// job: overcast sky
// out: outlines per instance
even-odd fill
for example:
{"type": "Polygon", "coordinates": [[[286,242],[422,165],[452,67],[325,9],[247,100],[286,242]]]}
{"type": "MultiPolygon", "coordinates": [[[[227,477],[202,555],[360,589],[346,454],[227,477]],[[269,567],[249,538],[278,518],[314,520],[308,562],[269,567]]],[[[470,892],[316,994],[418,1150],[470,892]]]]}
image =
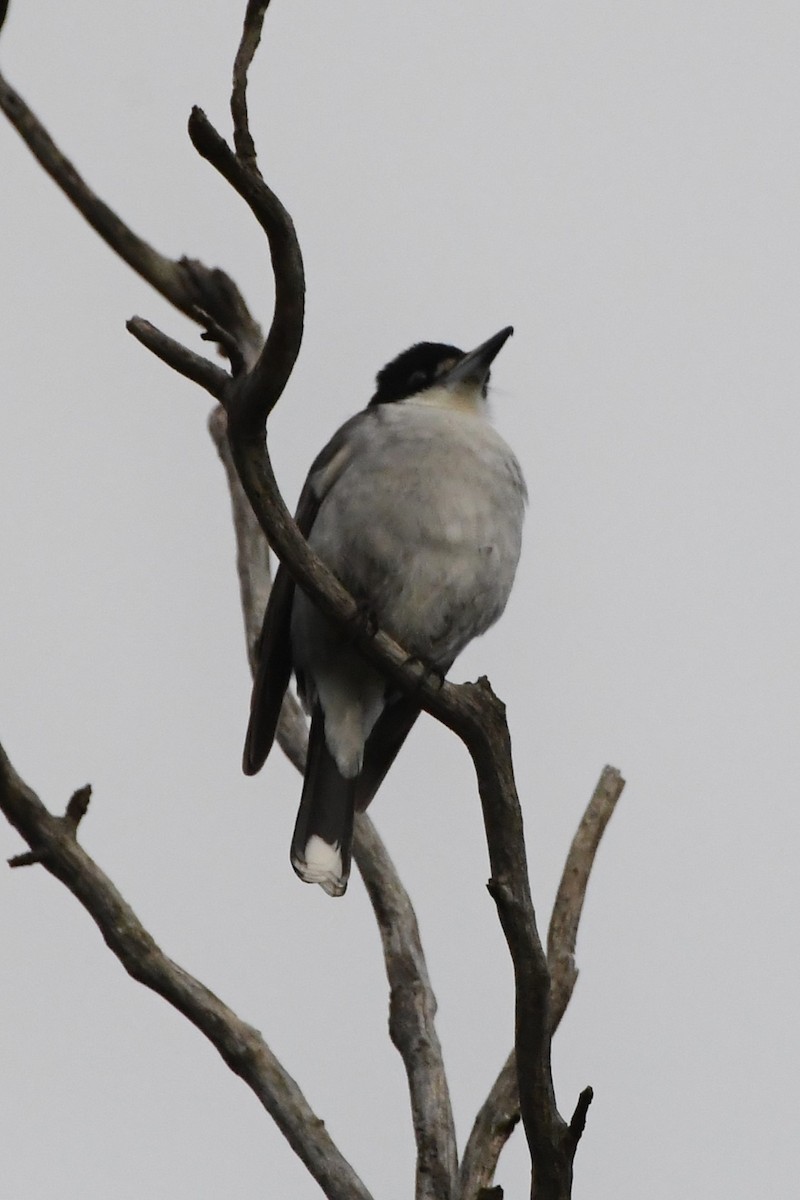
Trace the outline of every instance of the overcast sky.
{"type": "MultiPolygon", "coordinates": [[[[518,585],[503,621],[456,663],[454,679],[487,673],[509,708],[537,907],[544,923],[573,829],[606,761],[630,781],[597,860],[579,940],[580,983],[553,1050],[561,1111],[591,1082],[597,1094],[576,1162],[575,1200],[710,1200],[791,1194],[800,1166],[795,1124],[800,976],[797,963],[799,811],[800,269],[800,10],[787,0],[538,3],[465,0],[274,0],[251,79],[251,117],[264,171],[294,215],[307,263],[308,319],[301,359],[273,424],[274,457],[291,504],[314,454],[341,421],[365,403],[381,364],[420,338],[473,346],[509,322],[517,329],[493,370],[495,419],[522,461],[532,495],[518,585]]],[[[123,329],[135,312],[200,346],[196,333],[100,244],[3,122],[0,126],[0,738],[19,772],[55,812],[88,780],[95,794],[80,837],[168,953],[261,1030],[377,1199],[412,1195],[413,1147],[402,1066],[386,1035],[387,996],[377,935],[360,879],[340,902],[298,882],[287,863],[300,779],[276,754],[252,781],[238,769],[249,697],[226,486],[205,429],[209,398],[150,357],[123,329]]],[[[311,1200],[320,1194],[252,1096],[193,1027],[125,975],[76,901],[43,870],[0,871],[0,1199],[311,1200]]],[[[193,152],[184,125],[195,102],[227,133],[227,89],[245,0],[12,3],[0,46],[2,68],[98,192],[160,250],[226,267],[265,322],[272,300],[265,245],[242,203],[193,152]]],[[[452,736],[424,719],[375,802],[373,815],[416,902],[432,976],[461,1143],[511,1043],[511,971],[491,899],[479,807],[467,755],[452,736]]],[[[497,1172],[509,1198],[525,1196],[525,1154],[518,1132],[497,1172]]],[[[18,835],[0,827],[2,856],[20,852],[18,835]]]]}

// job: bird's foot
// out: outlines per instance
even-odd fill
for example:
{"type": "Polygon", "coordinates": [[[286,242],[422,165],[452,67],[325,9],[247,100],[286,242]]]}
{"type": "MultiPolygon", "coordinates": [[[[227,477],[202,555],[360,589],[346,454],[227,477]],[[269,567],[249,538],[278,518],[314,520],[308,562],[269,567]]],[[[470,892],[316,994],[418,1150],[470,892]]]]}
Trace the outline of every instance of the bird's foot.
{"type": "Polygon", "coordinates": [[[351,632],[353,641],[362,636],[372,639],[377,634],[379,627],[377,616],[366,600],[357,600],[357,610],[350,623],[351,632]]]}
{"type": "Polygon", "coordinates": [[[437,691],[443,687],[445,680],[445,674],[431,663],[415,655],[407,655],[404,666],[414,669],[417,678],[416,685],[419,690],[427,684],[437,691]]]}

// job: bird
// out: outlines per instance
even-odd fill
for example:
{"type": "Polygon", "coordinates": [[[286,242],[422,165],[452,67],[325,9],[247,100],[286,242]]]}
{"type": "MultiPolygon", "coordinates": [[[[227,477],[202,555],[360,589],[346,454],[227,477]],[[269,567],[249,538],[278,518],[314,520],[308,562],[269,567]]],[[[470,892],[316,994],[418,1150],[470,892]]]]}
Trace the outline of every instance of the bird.
{"type": "MultiPolygon", "coordinates": [[[[365,408],[342,425],[313,462],[298,502],[296,521],[301,532],[374,624],[396,640],[409,657],[443,678],[466,645],[489,628],[506,608],[519,560],[527,490],[517,457],[489,421],[487,395],[491,364],[514,330],[509,325],[467,353],[448,343],[419,342],[397,356],[376,375],[376,391],[365,408]]],[[[290,851],[291,864],[302,881],[319,884],[331,897],[345,894],[350,870],[354,815],[369,805],[422,709],[416,697],[402,692],[357,650],[351,635],[321,613],[281,563],[276,574],[260,634],[242,770],[249,776],[260,771],[272,746],[284,695],[294,672],[301,701],[310,718],[309,742],[302,793],[290,851]]]]}

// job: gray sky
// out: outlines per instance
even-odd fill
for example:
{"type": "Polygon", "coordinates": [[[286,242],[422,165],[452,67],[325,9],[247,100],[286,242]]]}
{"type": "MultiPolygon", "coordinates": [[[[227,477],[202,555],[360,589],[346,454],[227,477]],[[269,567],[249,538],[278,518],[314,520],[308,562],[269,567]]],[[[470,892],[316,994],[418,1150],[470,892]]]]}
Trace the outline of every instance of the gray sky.
{"type": "MultiPolygon", "coordinates": [[[[537,905],[545,921],[569,841],[603,763],[612,761],[630,781],[597,861],[579,941],[580,984],[553,1051],[561,1110],[590,1082],[597,1093],[576,1164],[575,1200],[664,1200],[789,1194],[800,1166],[792,1125],[799,1065],[797,923],[800,506],[797,500],[800,281],[798,203],[800,13],[795,4],[749,0],[563,4],[275,0],[251,82],[251,116],[264,170],[293,213],[307,260],[308,326],[300,362],[274,423],[274,452],[290,503],[317,448],[368,397],[377,368],[419,338],[473,345],[511,321],[517,330],[493,371],[495,419],[520,456],[532,493],[520,579],[503,622],[458,661],[454,679],[487,673],[509,706],[537,905]]],[[[413,1151],[402,1067],[386,1036],[387,997],[377,937],[360,880],[339,903],[296,881],[287,860],[300,780],[277,755],[254,781],[239,774],[248,692],[226,488],[205,429],[209,398],[153,360],[123,329],[135,311],[199,346],[195,333],[103,248],[4,124],[0,124],[0,509],[1,513],[0,735],[17,769],[55,811],[87,780],[96,792],[81,838],[167,951],[262,1031],[377,1199],[411,1195],[413,1151]]],[[[199,1035],[161,1001],[128,980],[77,903],[41,870],[0,871],[0,1198],[310,1199],[319,1193],[253,1099],[199,1035]]],[[[193,152],[184,127],[195,102],[227,133],[227,89],[243,3],[43,1],[13,5],[2,39],[2,67],[98,192],[159,249],[228,268],[264,320],[272,303],[264,244],[242,204],[193,152]]],[[[452,736],[425,720],[381,791],[372,813],[418,906],[462,1141],[511,1041],[510,968],[491,900],[478,802],[466,753],[452,736]]],[[[523,1139],[517,1134],[497,1173],[509,1196],[525,1195],[523,1139]]],[[[18,836],[2,828],[0,853],[19,852],[18,836]]]]}

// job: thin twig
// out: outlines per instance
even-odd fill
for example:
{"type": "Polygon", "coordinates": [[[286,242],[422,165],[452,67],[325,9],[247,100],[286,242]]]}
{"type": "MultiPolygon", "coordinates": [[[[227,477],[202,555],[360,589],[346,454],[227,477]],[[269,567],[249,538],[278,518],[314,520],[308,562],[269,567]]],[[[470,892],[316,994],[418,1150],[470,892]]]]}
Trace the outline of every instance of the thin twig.
{"type": "Polygon", "coordinates": [[[197,306],[195,310],[196,318],[205,329],[200,338],[205,341],[216,342],[222,352],[229,360],[233,377],[237,377],[246,371],[247,365],[243,351],[238,337],[223,326],[209,313],[197,306]]]}
{"type": "Polygon", "coordinates": [[[557,1027],[569,1002],[578,977],[575,961],[577,934],[591,872],[600,842],[626,783],[617,768],[605,766],[571,844],[553,907],[547,942],[548,961],[552,978],[551,1013],[553,1029],[557,1027]]]}
{"type": "Polygon", "coordinates": [[[65,813],[64,820],[73,836],[77,836],[78,826],[87,813],[92,793],[92,786],[87,784],[75,792],[69,801],[65,813]]]}
{"type": "Polygon", "coordinates": [[[231,102],[231,111],[234,129],[234,144],[238,158],[252,170],[257,171],[256,151],[249,127],[246,93],[248,70],[260,41],[264,17],[270,0],[248,0],[241,39],[234,63],[231,102]]]}
{"type": "Polygon", "coordinates": [[[230,382],[229,374],[210,361],[190,350],[181,343],[165,334],[149,322],[139,317],[132,317],[126,323],[126,328],[137,340],[169,366],[189,380],[198,384],[219,400],[230,382]]]}
{"type": "Polygon", "coordinates": [[[572,1117],[570,1121],[570,1132],[576,1144],[580,1140],[585,1128],[587,1114],[594,1097],[593,1089],[587,1086],[580,1094],[572,1117]]]}
{"type": "Polygon", "coordinates": [[[194,107],[189,122],[190,137],[199,154],[214,166],[246,202],[267,236],[275,282],[275,295],[272,323],[259,360],[235,391],[226,407],[229,419],[245,434],[262,436],[266,418],[282,394],[298,356],[303,332],[305,288],[302,254],[291,217],[276,195],[259,175],[238,158],[199,108],[194,107]]]}

